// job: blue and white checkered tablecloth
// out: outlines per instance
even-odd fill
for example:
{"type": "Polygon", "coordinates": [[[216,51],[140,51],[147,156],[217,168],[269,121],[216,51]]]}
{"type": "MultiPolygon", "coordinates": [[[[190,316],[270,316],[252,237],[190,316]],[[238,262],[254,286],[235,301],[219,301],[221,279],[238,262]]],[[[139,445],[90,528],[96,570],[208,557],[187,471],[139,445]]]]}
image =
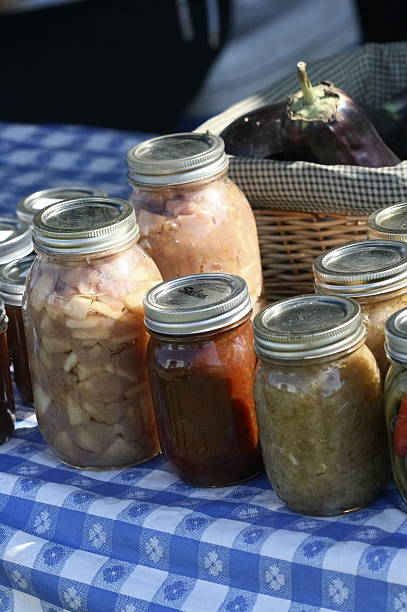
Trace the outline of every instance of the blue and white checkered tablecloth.
{"type": "MultiPolygon", "coordinates": [[[[0,612],[55,612],[63,610],[90,612],[131,612],[177,610],[196,612],[331,612],[407,612],[407,517],[395,488],[389,487],[369,508],[348,515],[326,519],[303,517],[289,510],[270,488],[264,474],[240,486],[216,489],[191,488],[175,477],[161,457],[136,467],[118,471],[78,471],[59,463],[41,438],[33,416],[19,403],[20,425],[12,439],[0,448],[0,612]]],[[[141,136],[105,130],[65,126],[15,126],[0,124],[0,213],[11,213],[19,197],[39,189],[69,181],[96,185],[117,196],[128,196],[124,154],[141,136]]]]}

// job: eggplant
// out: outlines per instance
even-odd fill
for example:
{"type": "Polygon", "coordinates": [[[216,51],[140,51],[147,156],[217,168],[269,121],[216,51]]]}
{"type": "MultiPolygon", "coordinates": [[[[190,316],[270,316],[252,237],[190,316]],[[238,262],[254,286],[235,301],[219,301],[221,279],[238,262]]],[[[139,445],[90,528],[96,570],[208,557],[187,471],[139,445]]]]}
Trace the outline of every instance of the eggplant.
{"type": "Polygon", "coordinates": [[[309,79],[304,62],[298,62],[297,67],[301,86],[301,90],[288,98],[288,102],[281,120],[281,140],[284,154],[286,159],[306,161],[329,165],[340,164],[370,167],[396,166],[400,160],[384,142],[362,109],[346,93],[329,82],[322,82],[313,87],[309,79]]]}
{"type": "Polygon", "coordinates": [[[263,106],[239,117],[224,129],[220,134],[225,143],[225,150],[227,154],[242,156],[272,159],[283,159],[283,154],[280,135],[281,117],[286,105],[285,101],[263,106]]]}

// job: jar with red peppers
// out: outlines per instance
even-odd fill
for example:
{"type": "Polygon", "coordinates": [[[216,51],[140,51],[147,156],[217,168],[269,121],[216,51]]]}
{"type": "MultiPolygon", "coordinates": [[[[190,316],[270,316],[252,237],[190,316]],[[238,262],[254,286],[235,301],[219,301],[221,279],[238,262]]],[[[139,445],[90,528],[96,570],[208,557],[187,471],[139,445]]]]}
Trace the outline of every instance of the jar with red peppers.
{"type": "Polygon", "coordinates": [[[135,208],[140,231],[140,244],[153,259],[160,270],[164,281],[197,273],[227,273],[241,276],[246,280],[254,314],[263,304],[263,284],[259,245],[255,220],[250,204],[241,190],[228,176],[229,159],[224,150],[224,141],[218,136],[207,133],[182,133],[162,136],[143,142],[132,149],[127,153],[129,183],[132,187],[130,199],[135,208]]]}
{"type": "Polygon", "coordinates": [[[394,480],[406,505],[407,503],[407,307],[393,314],[387,321],[385,330],[386,348],[391,364],[385,382],[384,398],[388,440],[394,480]]]}
{"type": "Polygon", "coordinates": [[[223,486],[234,484],[252,477],[262,469],[258,431],[253,398],[253,385],[256,359],[253,347],[253,332],[250,318],[251,306],[246,283],[241,277],[224,274],[203,274],[188,276],[162,283],[148,292],[144,300],[146,326],[151,335],[148,347],[147,362],[160,440],[163,451],[177,474],[191,485],[204,487],[223,486]]]}
{"type": "Polygon", "coordinates": [[[29,255],[21,259],[8,263],[0,268],[0,295],[4,301],[9,322],[7,335],[10,354],[12,358],[14,371],[14,377],[17,388],[25,402],[29,404],[33,403],[32,387],[28,359],[24,327],[22,313],[22,301],[25,285],[25,281],[36,255],[29,255]]]}

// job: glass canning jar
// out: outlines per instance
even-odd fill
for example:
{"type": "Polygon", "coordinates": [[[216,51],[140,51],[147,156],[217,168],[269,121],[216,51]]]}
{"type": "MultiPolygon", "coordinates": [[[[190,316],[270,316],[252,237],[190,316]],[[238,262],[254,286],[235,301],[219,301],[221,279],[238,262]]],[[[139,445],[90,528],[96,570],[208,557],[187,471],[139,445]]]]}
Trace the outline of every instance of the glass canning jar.
{"type": "Polygon", "coordinates": [[[191,485],[206,487],[231,485],[255,476],[262,468],[253,396],[253,386],[256,358],[253,347],[253,332],[250,318],[251,307],[246,284],[241,277],[223,274],[201,274],[184,277],[163,283],[148,292],[144,301],[146,325],[151,335],[147,356],[149,374],[159,433],[162,448],[177,474],[191,485]]]}
{"type": "Polygon", "coordinates": [[[13,364],[15,384],[24,401],[29,404],[33,403],[32,387],[22,313],[22,301],[25,285],[25,281],[36,256],[32,254],[20,259],[6,264],[0,268],[0,295],[5,302],[8,319],[8,328],[7,332],[9,351],[13,364]]]}
{"type": "Polygon", "coordinates": [[[117,468],[146,460],[160,452],[145,363],[148,335],[144,327],[142,299],[147,290],[162,280],[160,274],[152,259],[137,244],[138,230],[133,207],[126,201],[114,198],[84,198],[56,203],[44,209],[34,217],[33,233],[35,249],[38,255],[29,274],[23,299],[23,313],[34,393],[34,403],[41,432],[60,460],[79,468],[117,468]]]}
{"type": "Polygon", "coordinates": [[[0,444],[6,442],[12,434],[14,430],[15,410],[13,390],[10,370],[9,365],[9,358],[7,338],[7,326],[8,322],[6,314],[4,301],[0,298],[0,444]]]}
{"type": "Polygon", "coordinates": [[[375,240],[355,242],[331,250],[321,254],[314,261],[315,288],[317,293],[338,295],[355,299],[360,304],[367,333],[366,343],[375,356],[384,380],[389,365],[384,348],[384,332],[385,322],[391,314],[407,305],[407,244],[392,240],[379,239],[375,240]]]}
{"type": "Polygon", "coordinates": [[[390,367],[386,377],[384,397],[386,419],[389,447],[394,480],[405,503],[407,504],[407,307],[393,314],[388,320],[385,332],[387,353],[391,361],[390,367]]]}
{"type": "Polygon", "coordinates": [[[75,185],[61,185],[41,190],[24,197],[18,203],[16,209],[16,214],[19,219],[30,225],[32,225],[34,215],[47,206],[62,200],[71,199],[75,199],[83,197],[93,197],[106,196],[107,194],[101,190],[93,186],[75,185]]]}
{"type": "Polygon", "coordinates": [[[407,202],[403,202],[381,208],[375,211],[368,217],[367,228],[369,239],[389,239],[403,242],[407,242],[407,202]]]}
{"type": "Polygon", "coordinates": [[[242,276],[247,281],[254,313],[262,306],[263,284],[259,246],[256,225],[252,209],[245,196],[227,174],[229,161],[224,151],[224,143],[220,137],[207,133],[183,133],[158,137],[144,142],[131,149],[127,154],[129,182],[133,190],[129,200],[134,204],[140,231],[140,245],[152,256],[165,280],[197,273],[225,272],[242,276]]]}
{"type": "Polygon", "coordinates": [[[374,356],[364,343],[365,334],[360,307],[355,301],[337,296],[305,295],[277,302],[259,313],[254,320],[255,348],[260,359],[255,380],[255,400],[263,457],[267,474],[278,495],[295,511],[309,515],[334,515],[358,509],[368,504],[385,484],[388,467],[388,455],[385,430],[385,421],[382,407],[380,374],[374,356]]]}

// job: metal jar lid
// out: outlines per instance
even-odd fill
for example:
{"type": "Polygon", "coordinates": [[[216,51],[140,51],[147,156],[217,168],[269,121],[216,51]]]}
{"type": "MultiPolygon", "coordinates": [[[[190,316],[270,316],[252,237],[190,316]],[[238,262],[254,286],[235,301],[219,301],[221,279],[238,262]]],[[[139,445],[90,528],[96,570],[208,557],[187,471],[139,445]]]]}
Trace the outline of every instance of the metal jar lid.
{"type": "Polygon", "coordinates": [[[407,362],[407,307],[392,314],[385,323],[385,347],[389,357],[402,362],[407,362]]]}
{"type": "Polygon", "coordinates": [[[407,286],[407,244],[390,240],[367,240],[348,244],[321,254],[314,261],[313,266],[316,290],[321,293],[349,296],[357,298],[387,293],[407,286]]]}
{"type": "Polygon", "coordinates": [[[148,291],[144,298],[145,324],[150,331],[168,335],[189,335],[212,331],[236,323],[251,312],[251,304],[246,281],[239,276],[219,273],[203,273],[186,276],[161,283],[148,291]]]}
{"type": "Polygon", "coordinates": [[[385,238],[407,242],[407,202],[405,202],[385,207],[375,211],[369,216],[367,224],[368,226],[368,236],[374,238],[385,238]]]}
{"type": "Polygon", "coordinates": [[[8,325],[8,318],[6,314],[5,306],[4,302],[0,297],[0,332],[2,332],[6,330],[8,325]]]}
{"type": "Polygon", "coordinates": [[[87,197],[98,196],[103,197],[108,195],[105,192],[93,186],[75,185],[64,185],[53,187],[36,192],[23,198],[18,202],[16,210],[17,217],[30,225],[35,214],[47,206],[62,200],[71,199],[76,199],[82,197],[87,197]]]}
{"type": "Polygon", "coordinates": [[[24,291],[26,278],[36,257],[33,253],[27,256],[18,260],[15,260],[5,265],[0,268],[0,295],[7,305],[20,306],[22,302],[22,298],[24,291]]]}
{"type": "Polygon", "coordinates": [[[127,156],[129,180],[135,183],[164,186],[182,184],[204,179],[214,175],[226,169],[229,164],[229,159],[224,150],[224,143],[221,137],[209,133],[181,133],[162,136],[145,141],[129,150],[127,156]]]}
{"type": "Polygon", "coordinates": [[[138,237],[139,231],[133,206],[127,201],[118,198],[104,197],[91,197],[60,201],[47,207],[35,215],[33,222],[33,236],[34,246],[42,251],[58,254],[85,254],[103,251],[121,246],[138,237]]]}
{"type": "Polygon", "coordinates": [[[304,295],[279,301],[264,309],[257,314],[253,321],[255,337],[255,348],[258,355],[283,360],[296,360],[317,358],[332,355],[352,348],[363,340],[365,333],[360,306],[354,300],[338,296],[310,295],[304,295]]]}
{"type": "Polygon", "coordinates": [[[30,226],[16,218],[0,217],[0,264],[4,264],[16,259],[23,257],[33,251],[32,232],[30,226]]]}

